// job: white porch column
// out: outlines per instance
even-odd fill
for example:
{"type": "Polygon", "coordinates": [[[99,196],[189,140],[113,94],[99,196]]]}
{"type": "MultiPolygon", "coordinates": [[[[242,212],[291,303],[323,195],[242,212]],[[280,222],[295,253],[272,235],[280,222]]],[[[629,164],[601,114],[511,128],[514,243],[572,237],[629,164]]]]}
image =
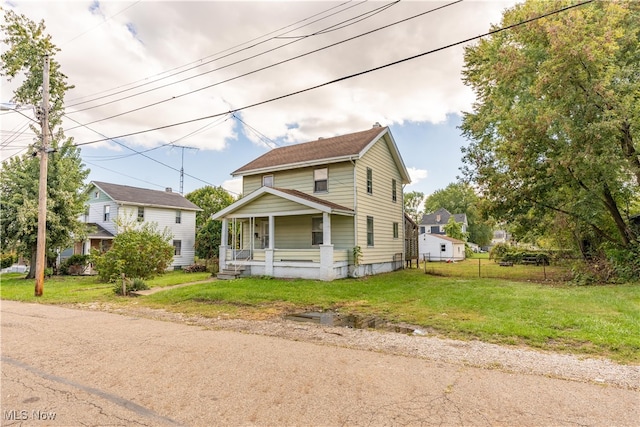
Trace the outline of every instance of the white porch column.
{"type": "Polygon", "coordinates": [[[226,267],[226,253],[228,246],[228,219],[224,218],[222,221],[221,239],[221,243],[219,249],[219,269],[221,270],[226,267]]]}
{"type": "Polygon", "coordinates": [[[335,273],[333,268],[334,248],[331,242],[331,216],[325,212],[323,214],[323,243],[320,247],[320,262],[319,279],[325,281],[330,281],[335,279],[335,273]]]}
{"type": "Polygon", "coordinates": [[[323,212],[323,244],[327,245],[331,245],[331,217],[328,212],[323,212]]]}
{"type": "Polygon", "coordinates": [[[270,215],[269,217],[268,230],[269,228],[268,246],[265,250],[265,276],[273,276],[274,272],[274,242],[275,238],[274,231],[275,228],[274,223],[274,216],[270,215]]]}

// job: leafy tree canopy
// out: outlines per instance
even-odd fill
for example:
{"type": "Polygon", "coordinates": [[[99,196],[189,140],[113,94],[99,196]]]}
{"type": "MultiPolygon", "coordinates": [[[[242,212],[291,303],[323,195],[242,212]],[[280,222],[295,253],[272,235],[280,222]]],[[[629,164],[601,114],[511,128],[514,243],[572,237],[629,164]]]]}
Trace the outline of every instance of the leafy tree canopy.
{"type": "Polygon", "coordinates": [[[425,212],[431,213],[443,207],[452,214],[466,214],[468,225],[468,240],[481,246],[490,244],[492,234],[492,228],[489,223],[482,218],[481,211],[481,199],[470,185],[463,183],[453,183],[448,185],[445,189],[438,190],[426,198],[424,204],[425,212]]]}
{"type": "MultiPolygon", "coordinates": [[[[85,197],[81,191],[89,172],[82,163],[79,149],[72,144],[72,139],[65,137],[61,128],[56,129],[63,113],[63,99],[65,91],[71,88],[55,59],[55,54],[60,50],[52,44],[50,36],[45,33],[44,23],[35,24],[23,15],[18,15],[9,10],[5,12],[4,21],[0,27],[3,31],[3,42],[7,48],[1,56],[0,73],[10,80],[23,73],[24,81],[15,92],[12,101],[24,105],[41,105],[42,97],[43,59],[46,54],[50,57],[50,105],[49,126],[52,130],[48,168],[46,246],[47,253],[53,254],[55,249],[68,247],[74,237],[81,238],[85,232],[84,225],[77,219],[84,210],[85,197]]],[[[30,278],[35,276],[37,237],[39,158],[32,155],[41,147],[42,136],[40,127],[31,126],[37,136],[32,147],[22,156],[15,156],[3,162],[0,178],[0,242],[3,248],[14,248],[23,255],[31,258],[30,278]]]]}
{"type": "Polygon", "coordinates": [[[234,202],[233,197],[225,190],[221,187],[206,186],[187,194],[185,197],[204,210],[196,213],[196,236],[195,247],[196,255],[201,258],[210,258],[218,256],[219,248],[221,241],[221,234],[222,226],[221,222],[211,220],[211,215],[225,208],[234,202]]]}
{"type": "Polygon", "coordinates": [[[412,191],[404,194],[404,207],[405,211],[415,222],[419,224],[421,222],[423,213],[422,206],[425,197],[423,192],[412,191]]]}
{"type": "MultiPolygon", "coordinates": [[[[616,2],[593,2],[495,34],[466,49],[465,56],[464,81],[475,90],[477,98],[473,111],[464,115],[462,131],[472,141],[464,154],[465,176],[476,183],[488,202],[490,212],[495,218],[531,224],[540,219],[546,225],[562,223],[571,227],[576,242],[588,241],[599,248],[606,242],[622,249],[636,246],[638,237],[630,225],[631,208],[640,195],[640,159],[639,155],[640,107],[640,3],[632,1],[616,2]],[[568,218],[563,222],[558,215],[568,218]]],[[[517,23],[569,4],[565,1],[527,1],[504,12],[501,26],[517,23]]],[[[549,234],[558,230],[547,228],[549,234]]]]}

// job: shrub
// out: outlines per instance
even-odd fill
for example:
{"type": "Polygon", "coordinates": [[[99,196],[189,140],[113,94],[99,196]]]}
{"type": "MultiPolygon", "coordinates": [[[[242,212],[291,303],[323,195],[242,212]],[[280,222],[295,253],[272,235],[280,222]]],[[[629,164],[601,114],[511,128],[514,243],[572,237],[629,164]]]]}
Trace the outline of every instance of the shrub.
{"type": "Polygon", "coordinates": [[[503,243],[499,243],[492,247],[492,248],[489,254],[489,259],[500,260],[510,251],[510,246],[507,245],[503,243]]]}
{"type": "MultiPolygon", "coordinates": [[[[126,293],[129,294],[134,291],[144,290],[149,289],[148,285],[140,278],[134,278],[133,280],[125,279],[126,283],[125,285],[126,289],[126,293]]],[[[115,294],[122,295],[122,281],[118,282],[115,282],[113,289],[115,294]]]]}
{"type": "Polygon", "coordinates": [[[14,264],[17,260],[17,255],[13,253],[2,253],[4,254],[0,254],[0,269],[3,269],[9,267],[14,264]]]}
{"type": "Polygon", "coordinates": [[[207,272],[207,266],[203,264],[193,264],[183,268],[183,270],[185,273],[206,272],[207,272]]]}
{"type": "Polygon", "coordinates": [[[74,254],[68,258],[61,264],[60,269],[60,273],[64,275],[75,275],[80,274],[83,269],[89,264],[90,256],[88,255],[74,254]]]}
{"type": "Polygon", "coordinates": [[[167,231],[160,233],[156,225],[151,223],[145,223],[135,228],[127,227],[114,238],[112,246],[110,250],[102,254],[97,251],[93,250],[91,254],[91,258],[98,273],[99,278],[104,281],[117,281],[122,273],[129,277],[149,278],[165,272],[173,258],[174,248],[168,242],[171,237],[167,231]]]}

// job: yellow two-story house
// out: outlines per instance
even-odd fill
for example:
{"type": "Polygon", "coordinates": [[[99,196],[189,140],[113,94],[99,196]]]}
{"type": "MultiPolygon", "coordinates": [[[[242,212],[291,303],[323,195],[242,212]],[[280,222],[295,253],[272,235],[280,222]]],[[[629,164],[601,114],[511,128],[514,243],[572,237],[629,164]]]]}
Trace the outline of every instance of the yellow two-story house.
{"type": "Polygon", "coordinates": [[[388,272],[402,267],[404,258],[404,235],[403,186],[411,182],[408,173],[389,128],[377,124],[369,130],[274,149],[231,173],[235,177],[242,177],[244,197],[214,215],[212,219],[221,220],[223,224],[220,258],[220,269],[250,275],[328,280],[388,272]]]}

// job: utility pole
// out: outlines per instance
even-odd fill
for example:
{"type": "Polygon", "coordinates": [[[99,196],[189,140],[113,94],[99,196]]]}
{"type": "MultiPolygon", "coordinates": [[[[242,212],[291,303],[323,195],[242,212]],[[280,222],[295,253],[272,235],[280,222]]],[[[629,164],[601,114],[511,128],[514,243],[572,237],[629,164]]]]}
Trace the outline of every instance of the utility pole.
{"type": "Polygon", "coordinates": [[[38,210],[37,246],[36,259],[35,290],[35,296],[42,296],[44,285],[44,273],[46,265],[46,225],[47,203],[47,184],[48,162],[49,115],[49,57],[45,56],[44,60],[43,75],[43,97],[41,119],[42,146],[40,148],[40,164],[38,210]]]}
{"type": "Polygon", "coordinates": [[[183,169],[184,161],[184,150],[187,149],[198,150],[198,148],[182,146],[173,145],[173,147],[182,149],[182,160],[180,174],[180,194],[183,195],[184,174],[184,167],[183,169]]]}

